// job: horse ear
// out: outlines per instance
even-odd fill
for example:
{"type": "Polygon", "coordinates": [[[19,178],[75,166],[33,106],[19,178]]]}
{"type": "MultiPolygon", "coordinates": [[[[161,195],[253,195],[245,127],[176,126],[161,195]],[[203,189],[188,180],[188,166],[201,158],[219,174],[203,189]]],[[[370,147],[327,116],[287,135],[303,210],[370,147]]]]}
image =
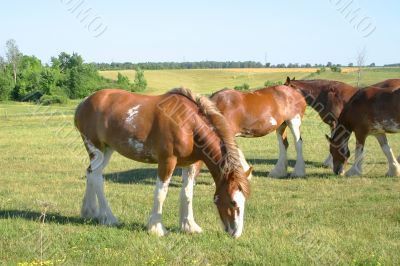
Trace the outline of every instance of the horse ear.
{"type": "Polygon", "coordinates": [[[292,81],[295,81],[295,77],[293,77],[292,81]]]}
{"type": "Polygon", "coordinates": [[[249,180],[251,179],[253,168],[251,165],[250,167],[245,173],[246,178],[249,180]]]}
{"type": "Polygon", "coordinates": [[[286,83],[289,84],[290,82],[291,81],[289,76],[287,76],[286,83]]]}
{"type": "Polygon", "coordinates": [[[325,136],[329,143],[333,143],[332,142],[331,136],[330,138],[328,135],[325,135],[325,136]]]}

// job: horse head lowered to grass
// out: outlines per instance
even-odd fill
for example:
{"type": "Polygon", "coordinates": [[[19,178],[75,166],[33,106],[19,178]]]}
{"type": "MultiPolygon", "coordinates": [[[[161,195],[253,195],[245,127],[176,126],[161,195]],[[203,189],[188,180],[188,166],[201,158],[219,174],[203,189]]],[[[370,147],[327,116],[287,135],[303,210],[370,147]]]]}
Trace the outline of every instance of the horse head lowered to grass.
{"type": "Polygon", "coordinates": [[[87,170],[87,184],[81,212],[82,217],[98,218],[102,224],[116,224],[117,220],[114,216],[105,196],[102,173],[114,150],[130,159],[141,162],[158,164],[158,174],[154,196],[154,203],[148,224],[149,231],[161,236],[167,233],[161,219],[163,203],[167,195],[168,186],[175,167],[183,167],[183,185],[181,193],[180,222],[180,229],[187,232],[201,232],[201,229],[194,220],[192,205],[193,181],[195,174],[185,167],[202,160],[209,169],[216,185],[214,200],[225,229],[232,236],[239,237],[243,231],[245,202],[250,192],[248,179],[249,171],[245,172],[241,164],[238,150],[234,135],[225,119],[216,108],[214,104],[205,97],[196,96],[186,89],[174,89],[163,95],[155,96],[140,95],[117,89],[106,89],[97,92],[85,99],[76,109],[75,124],[81,135],[90,158],[90,164],[87,170]]]}

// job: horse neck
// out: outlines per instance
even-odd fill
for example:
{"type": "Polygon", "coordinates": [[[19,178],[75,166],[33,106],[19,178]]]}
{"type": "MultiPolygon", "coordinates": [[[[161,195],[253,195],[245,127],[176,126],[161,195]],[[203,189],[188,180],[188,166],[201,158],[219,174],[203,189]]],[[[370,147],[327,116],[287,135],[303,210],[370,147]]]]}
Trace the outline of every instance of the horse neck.
{"type": "Polygon", "coordinates": [[[297,85],[296,88],[300,90],[305,98],[308,105],[312,106],[312,107],[317,103],[315,102],[322,90],[322,88],[314,85],[314,84],[305,83],[298,81],[300,82],[296,82],[293,84],[297,85]]]}
{"type": "Polygon", "coordinates": [[[226,157],[226,153],[223,148],[221,138],[217,135],[215,131],[210,128],[207,124],[203,123],[199,123],[197,126],[194,140],[196,149],[197,159],[201,160],[205,163],[211,174],[214,180],[215,184],[219,184],[219,182],[223,175],[223,168],[225,161],[226,157]]]}
{"type": "Polygon", "coordinates": [[[339,123],[335,129],[333,137],[332,137],[335,143],[343,144],[347,145],[348,142],[351,136],[352,131],[351,128],[344,124],[342,119],[341,123],[339,123]]]}

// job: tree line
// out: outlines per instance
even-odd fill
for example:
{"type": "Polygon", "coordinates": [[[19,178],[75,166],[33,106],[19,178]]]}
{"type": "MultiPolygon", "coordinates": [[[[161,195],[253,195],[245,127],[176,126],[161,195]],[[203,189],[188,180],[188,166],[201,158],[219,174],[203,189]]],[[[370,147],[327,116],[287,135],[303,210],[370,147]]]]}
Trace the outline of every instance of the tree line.
{"type": "Polygon", "coordinates": [[[6,52],[4,57],[0,55],[0,100],[33,101],[38,101],[45,104],[66,102],[69,99],[77,99],[85,97],[97,90],[108,87],[116,87],[131,91],[142,91],[146,89],[147,84],[142,70],[137,68],[135,80],[132,84],[128,78],[119,73],[116,81],[105,78],[99,75],[97,68],[94,64],[86,64],[80,55],[76,53],[70,54],[63,52],[56,57],[52,57],[49,64],[44,64],[35,56],[24,55],[19,49],[14,39],[6,41],[6,52]]]}

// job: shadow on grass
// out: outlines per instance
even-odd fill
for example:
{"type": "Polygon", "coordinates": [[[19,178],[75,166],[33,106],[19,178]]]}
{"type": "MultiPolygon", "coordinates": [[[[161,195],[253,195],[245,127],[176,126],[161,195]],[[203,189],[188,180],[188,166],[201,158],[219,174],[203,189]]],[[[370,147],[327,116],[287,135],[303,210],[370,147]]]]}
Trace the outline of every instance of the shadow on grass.
{"type": "MultiPolygon", "coordinates": [[[[101,225],[94,219],[86,219],[79,217],[65,216],[57,213],[48,212],[46,215],[45,223],[58,224],[64,225],[68,224],[77,225],[94,225],[92,226],[101,225]]],[[[33,211],[27,210],[0,210],[0,219],[24,219],[29,221],[33,221],[39,223],[42,215],[40,212],[33,211]]],[[[147,229],[145,225],[140,223],[133,223],[131,222],[126,224],[122,222],[113,228],[123,228],[128,229],[132,231],[146,231],[147,229]]]]}
{"type": "MultiPolygon", "coordinates": [[[[157,174],[157,167],[153,168],[140,168],[119,172],[108,173],[104,175],[105,180],[112,182],[124,184],[134,184],[155,185],[157,174]]],[[[277,163],[277,159],[248,159],[249,164],[253,166],[260,165],[264,164],[273,166],[277,163]]],[[[310,161],[306,161],[306,169],[312,167],[324,167],[322,163],[310,161]]],[[[253,174],[259,176],[267,177],[269,173],[268,171],[266,172],[261,171],[253,170],[253,174]]],[[[214,183],[210,175],[210,182],[206,182],[198,180],[195,184],[202,185],[208,185],[214,183]]],[[[176,179],[171,181],[170,186],[173,187],[181,187],[181,182],[177,182],[176,179]]],[[[176,168],[174,171],[173,176],[181,176],[181,168],[176,168]]],[[[308,175],[307,173],[307,177],[325,177],[325,174],[314,174],[308,175]]],[[[208,170],[204,165],[199,173],[205,174],[209,174],[208,170]]],[[[288,162],[290,167],[294,167],[296,160],[289,160],[288,162]]],[[[291,178],[289,175],[287,178],[291,178]]]]}
{"type": "MultiPolygon", "coordinates": [[[[257,158],[253,159],[249,159],[247,160],[250,165],[259,165],[263,164],[272,165],[274,166],[277,162],[279,160],[275,159],[262,159],[257,158]]],[[[305,161],[306,167],[324,167],[323,163],[321,162],[305,161]]],[[[289,166],[294,167],[296,160],[288,160],[288,162],[289,166]]]]}
{"type": "MultiPolygon", "coordinates": [[[[125,171],[119,172],[108,173],[104,175],[105,180],[112,182],[124,184],[134,184],[155,185],[156,181],[157,173],[157,168],[140,168],[136,169],[133,169],[125,171]]],[[[180,178],[179,178],[182,174],[181,168],[176,168],[174,171],[173,176],[178,176],[178,178],[172,179],[169,185],[171,187],[175,187],[179,188],[182,186],[180,178]]],[[[195,180],[197,185],[209,185],[213,183],[212,177],[210,175],[210,181],[208,182],[203,181],[199,180],[195,180]]],[[[201,173],[209,174],[209,170],[204,167],[201,169],[201,173]]]]}
{"type": "MultiPolygon", "coordinates": [[[[136,168],[138,169],[133,169],[125,171],[119,172],[108,173],[104,175],[105,180],[112,182],[126,184],[136,184],[155,185],[156,181],[157,173],[157,168],[136,168]]],[[[173,174],[175,176],[181,176],[181,168],[176,168],[173,174]]],[[[172,179],[169,186],[172,187],[180,187],[180,185],[172,179]]]]}

